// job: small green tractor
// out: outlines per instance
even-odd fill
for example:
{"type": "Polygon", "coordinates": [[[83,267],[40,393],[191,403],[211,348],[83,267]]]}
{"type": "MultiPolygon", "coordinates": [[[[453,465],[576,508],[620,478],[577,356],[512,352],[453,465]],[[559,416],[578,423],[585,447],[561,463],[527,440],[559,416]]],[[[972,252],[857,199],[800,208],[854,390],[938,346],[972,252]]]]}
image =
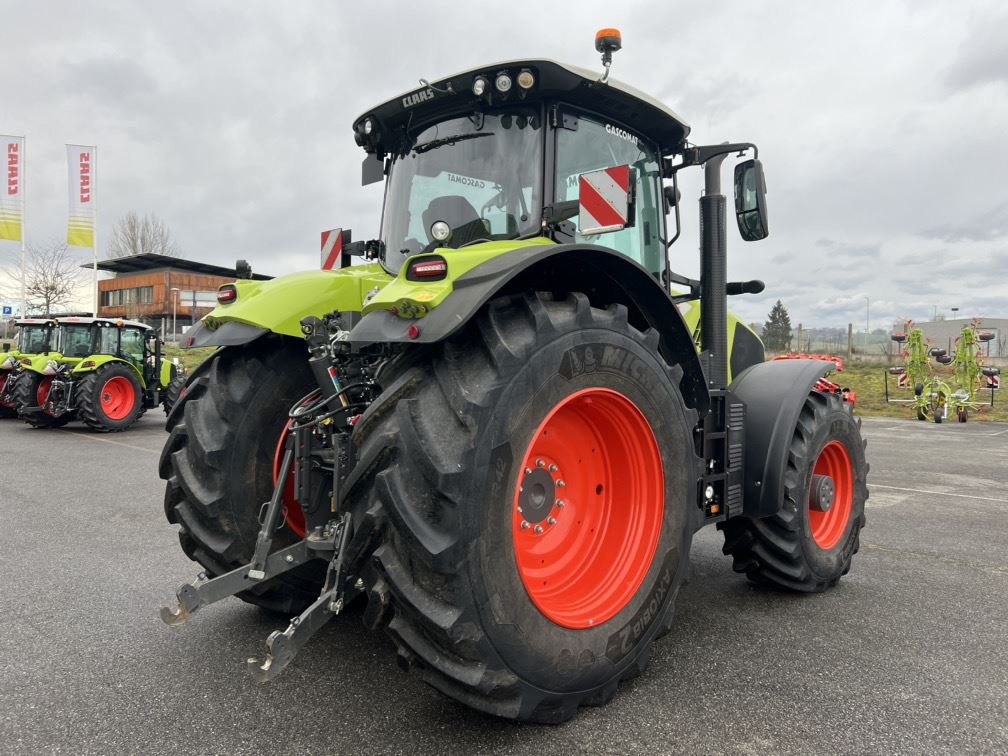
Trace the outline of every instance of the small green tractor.
{"type": "Polygon", "coordinates": [[[864,520],[867,466],[859,422],[842,395],[816,389],[832,365],[820,360],[765,361],[760,339],[727,311],[727,295],[761,291],[761,281],[727,282],[727,200],[721,189],[722,163],[727,156],[748,156],[734,166],[734,216],[743,240],[758,241],[768,234],[763,170],[753,143],[692,144],[689,125],[663,104],[607,76],[620,36],[607,29],[596,38],[604,74],[537,58],[487,65],[429,83],[375,106],[353,122],[355,140],[365,153],[362,182],[386,181],[380,237],[365,241],[339,236],[340,269],[298,273],[267,281],[239,280],[218,289],[218,306],[189,332],[188,345],[218,348],[191,376],[169,419],[160,465],[168,521],[178,526],[182,549],[203,568],[160,613],[167,625],[181,626],[203,607],[231,596],[295,617],[268,637],[266,658],[248,663],[261,682],[277,676],[319,628],[357,599],[367,626],[387,630],[402,663],[439,691],[481,711],[521,720],[556,722],[572,718],[580,706],[604,704],[651,659],[652,644],[670,628],[694,532],[714,523],[737,570],[757,584],[804,592],[829,590],[849,570],[864,520]],[[695,280],[671,270],[667,250],[679,235],[678,174],[702,168],[700,278],[695,280]]]}
{"type": "Polygon", "coordinates": [[[59,427],[77,418],[99,433],[126,430],[148,409],[162,404],[168,413],[186,378],[178,366],[162,358],[160,338],[151,327],[139,322],[81,317],[54,320],[58,333],[58,352],[22,362],[22,371],[13,394],[18,414],[33,427],[59,427]]]}
{"type": "Polygon", "coordinates": [[[14,321],[18,330],[16,347],[10,351],[0,353],[0,418],[16,418],[17,414],[14,393],[19,378],[22,365],[31,364],[34,359],[47,360],[51,352],[55,350],[56,328],[54,321],[46,318],[26,318],[14,321]]]}

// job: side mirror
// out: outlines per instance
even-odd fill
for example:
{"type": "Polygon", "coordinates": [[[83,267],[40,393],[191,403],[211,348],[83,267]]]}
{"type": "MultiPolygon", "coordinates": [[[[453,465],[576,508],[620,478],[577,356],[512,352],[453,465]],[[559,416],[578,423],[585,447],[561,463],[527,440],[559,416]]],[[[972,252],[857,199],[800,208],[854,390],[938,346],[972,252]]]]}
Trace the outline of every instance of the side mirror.
{"type": "Polygon", "coordinates": [[[578,230],[581,235],[594,235],[623,230],[634,225],[635,214],[634,201],[635,171],[627,165],[613,167],[582,174],[579,179],[579,207],[578,230]]]}
{"type": "Polygon", "coordinates": [[[362,165],[362,186],[365,186],[382,181],[385,174],[385,162],[380,156],[368,154],[364,159],[362,165]]]}
{"type": "Polygon", "coordinates": [[[768,236],[768,218],[767,214],[765,178],[761,162],[756,159],[751,159],[738,164],[735,168],[734,176],[735,208],[738,227],[741,237],[746,241],[756,241],[764,239],[768,236]]]}

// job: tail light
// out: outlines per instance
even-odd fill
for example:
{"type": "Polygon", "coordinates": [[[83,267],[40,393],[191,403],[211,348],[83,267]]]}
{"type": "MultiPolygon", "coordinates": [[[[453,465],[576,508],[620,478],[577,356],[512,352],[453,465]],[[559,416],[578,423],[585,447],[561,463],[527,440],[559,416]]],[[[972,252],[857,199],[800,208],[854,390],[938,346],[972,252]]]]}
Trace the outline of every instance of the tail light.
{"type": "Polygon", "coordinates": [[[217,294],[217,301],[221,304],[227,304],[236,301],[238,297],[238,293],[236,287],[232,284],[227,284],[219,287],[217,294]]]}
{"type": "Polygon", "coordinates": [[[447,262],[441,257],[436,256],[432,257],[427,257],[412,262],[407,270],[406,279],[412,281],[432,281],[443,280],[447,275],[448,269],[447,262]]]}

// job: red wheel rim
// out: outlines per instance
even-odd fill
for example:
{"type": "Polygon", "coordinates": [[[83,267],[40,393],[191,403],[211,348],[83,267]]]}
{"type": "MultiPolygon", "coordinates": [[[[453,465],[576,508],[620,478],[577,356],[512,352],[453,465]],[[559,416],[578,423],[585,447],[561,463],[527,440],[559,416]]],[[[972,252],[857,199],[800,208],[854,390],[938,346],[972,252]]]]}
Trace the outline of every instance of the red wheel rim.
{"type": "MultiPolygon", "coordinates": [[[[288,476],[283,493],[283,511],[286,523],[295,534],[302,538],[306,536],[306,525],[303,511],[294,496],[294,473],[292,469],[288,476]]],[[[288,420],[281,433],[275,450],[273,472],[273,485],[277,485],[282,464],[287,438],[292,422],[288,420]]],[[[299,406],[312,402],[318,397],[319,392],[312,392],[299,406]]]]}
{"type": "Polygon", "coordinates": [[[562,627],[580,629],[597,626],[619,613],[636,595],[653,561],[661,532],[664,512],[664,479],[660,450],[648,421],[634,403],[615,390],[594,388],[575,392],[553,408],[538,427],[524,456],[513,500],[513,542],[519,575],[532,601],[545,616],[562,627]]]}
{"type": "Polygon", "coordinates": [[[816,461],[813,471],[813,475],[825,475],[833,480],[835,491],[833,505],[825,512],[809,508],[809,520],[812,537],[820,548],[828,550],[836,546],[844,535],[853,507],[854,480],[852,463],[846,447],[838,441],[831,441],[824,447],[816,461]]]}
{"type": "Polygon", "coordinates": [[[53,378],[49,377],[43,377],[38,384],[36,391],[36,403],[38,407],[44,407],[47,399],[50,392],[53,378]]]}
{"type": "Polygon", "coordinates": [[[125,376],[114,376],[106,381],[100,392],[100,401],[102,410],[108,419],[118,421],[128,417],[135,407],[136,394],[133,384],[125,376]]]}

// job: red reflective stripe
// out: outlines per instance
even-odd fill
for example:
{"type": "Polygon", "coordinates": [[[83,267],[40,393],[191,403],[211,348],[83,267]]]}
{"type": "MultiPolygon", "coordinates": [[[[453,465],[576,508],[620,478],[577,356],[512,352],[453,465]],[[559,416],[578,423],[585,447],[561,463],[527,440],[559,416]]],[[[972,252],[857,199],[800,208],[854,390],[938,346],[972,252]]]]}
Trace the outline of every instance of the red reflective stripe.
{"type": "Polygon", "coordinates": [[[605,170],[608,174],[625,193],[629,191],[629,165],[623,165],[605,170]]]}
{"type": "Polygon", "coordinates": [[[341,253],[342,245],[342,229],[334,229],[336,230],[322,232],[321,237],[321,245],[323,257],[322,269],[329,270],[334,269],[337,265],[341,253]]]}
{"type": "Polygon", "coordinates": [[[626,219],[617,212],[599,193],[595,187],[582,176],[580,180],[579,200],[581,205],[597,222],[599,227],[603,227],[619,225],[625,225],[626,219]]]}

